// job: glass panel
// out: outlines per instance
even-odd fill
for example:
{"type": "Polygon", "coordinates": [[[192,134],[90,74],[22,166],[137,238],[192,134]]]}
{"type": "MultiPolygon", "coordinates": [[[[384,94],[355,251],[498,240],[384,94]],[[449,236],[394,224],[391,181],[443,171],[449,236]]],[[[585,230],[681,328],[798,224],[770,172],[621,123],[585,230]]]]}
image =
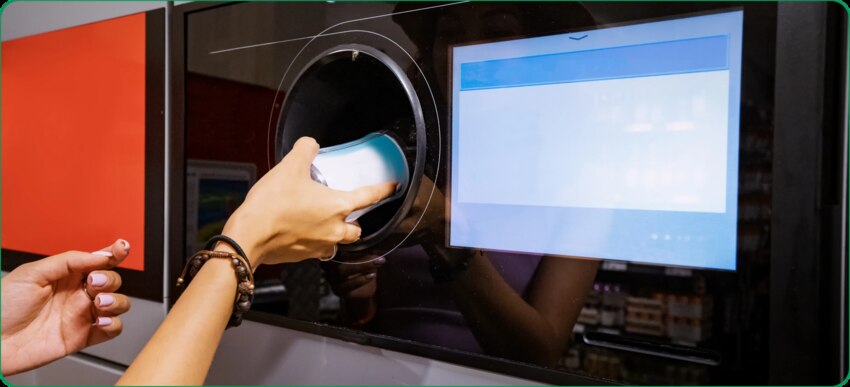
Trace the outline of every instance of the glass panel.
{"type": "Polygon", "coordinates": [[[410,182],[400,197],[360,217],[364,239],[342,249],[332,262],[307,262],[258,268],[256,310],[301,321],[325,323],[394,340],[394,348],[448,359],[483,359],[491,370],[513,373],[518,362],[553,383],[575,374],[622,382],[656,384],[767,383],[767,332],[776,5],[582,3],[342,3],[242,3],[210,8],[187,15],[186,129],[187,189],[187,252],[219,228],[250,187],[302,136],[314,136],[323,147],[345,144],[374,132],[390,133],[407,159],[410,182]]]}

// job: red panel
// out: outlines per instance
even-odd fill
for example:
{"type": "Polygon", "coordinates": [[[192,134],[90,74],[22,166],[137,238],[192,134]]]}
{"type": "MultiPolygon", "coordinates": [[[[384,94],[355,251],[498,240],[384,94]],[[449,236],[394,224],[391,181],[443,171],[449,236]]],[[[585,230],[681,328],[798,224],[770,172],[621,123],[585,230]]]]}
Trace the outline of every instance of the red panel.
{"type": "Polygon", "coordinates": [[[91,251],[109,244],[119,237],[129,240],[133,248],[131,256],[120,266],[143,271],[144,254],[145,78],[145,13],[9,41],[2,44],[2,248],[49,255],[72,249],[91,251]]]}

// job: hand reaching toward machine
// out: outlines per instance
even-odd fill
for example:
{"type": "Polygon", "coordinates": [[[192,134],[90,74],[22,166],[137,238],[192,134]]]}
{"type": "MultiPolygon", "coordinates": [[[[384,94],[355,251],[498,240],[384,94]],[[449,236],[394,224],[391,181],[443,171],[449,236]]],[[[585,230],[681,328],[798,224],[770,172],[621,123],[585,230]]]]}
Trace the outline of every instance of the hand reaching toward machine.
{"type": "Polygon", "coordinates": [[[122,239],[109,246],[91,253],[76,251],[67,252],[22,265],[2,279],[2,373],[6,376],[35,368],[76,352],[86,347],[112,339],[122,332],[122,324],[119,316],[129,310],[131,304],[127,296],[114,293],[121,285],[121,277],[116,272],[108,270],[117,265],[129,255],[130,244],[122,239]]]}
{"type": "Polygon", "coordinates": [[[370,206],[393,193],[397,187],[395,182],[362,187],[349,192],[333,190],[312,180],[310,176],[310,167],[320,147],[314,139],[305,137],[298,140],[282,161],[259,180],[249,192],[245,201],[230,218],[224,228],[223,233],[240,243],[255,267],[260,263],[270,264],[299,261],[310,258],[332,257],[338,243],[348,244],[359,240],[361,231],[356,223],[345,222],[345,218],[353,211],[370,206]]]}

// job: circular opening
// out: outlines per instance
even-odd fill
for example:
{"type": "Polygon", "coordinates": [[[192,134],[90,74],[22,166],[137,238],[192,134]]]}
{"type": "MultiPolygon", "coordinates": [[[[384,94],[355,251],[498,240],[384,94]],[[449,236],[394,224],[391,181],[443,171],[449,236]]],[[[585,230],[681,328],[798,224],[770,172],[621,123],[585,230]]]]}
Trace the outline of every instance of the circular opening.
{"type": "Polygon", "coordinates": [[[407,197],[411,187],[416,188],[418,184],[416,163],[418,154],[425,154],[417,149],[426,145],[417,141],[418,129],[424,132],[419,105],[412,87],[397,64],[381,52],[364,46],[353,46],[330,50],[311,62],[294,83],[285,100],[278,126],[278,161],[289,151],[296,140],[304,135],[315,138],[323,148],[359,139],[370,133],[383,130],[393,135],[402,147],[408,162],[408,170],[415,176],[409,176],[408,192],[397,199],[379,206],[358,219],[363,231],[361,241],[347,248],[355,250],[377,242],[390,232],[406,213],[412,203],[407,197]]]}

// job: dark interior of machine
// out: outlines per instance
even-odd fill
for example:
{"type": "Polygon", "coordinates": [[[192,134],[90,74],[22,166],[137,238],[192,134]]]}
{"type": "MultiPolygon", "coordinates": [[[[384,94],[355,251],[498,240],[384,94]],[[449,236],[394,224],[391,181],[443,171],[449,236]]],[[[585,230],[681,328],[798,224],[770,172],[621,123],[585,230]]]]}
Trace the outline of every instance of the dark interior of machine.
{"type": "MultiPolygon", "coordinates": [[[[358,139],[372,132],[385,131],[396,137],[404,148],[408,161],[408,169],[413,172],[416,148],[416,128],[413,124],[413,114],[410,101],[402,85],[389,68],[375,57],[355,50],[342,50],[315,61],[298,79],[291,93],[286,99],[278,127],[281,152],[286,153],[300,136],[310,136],[316,139],[322,147],[337,145],[358,139]]],[[[363,231],[364,240],[381,230],[400,210],[403,200],[397,199],[378,207],[358,219],[363,231]]]]}

